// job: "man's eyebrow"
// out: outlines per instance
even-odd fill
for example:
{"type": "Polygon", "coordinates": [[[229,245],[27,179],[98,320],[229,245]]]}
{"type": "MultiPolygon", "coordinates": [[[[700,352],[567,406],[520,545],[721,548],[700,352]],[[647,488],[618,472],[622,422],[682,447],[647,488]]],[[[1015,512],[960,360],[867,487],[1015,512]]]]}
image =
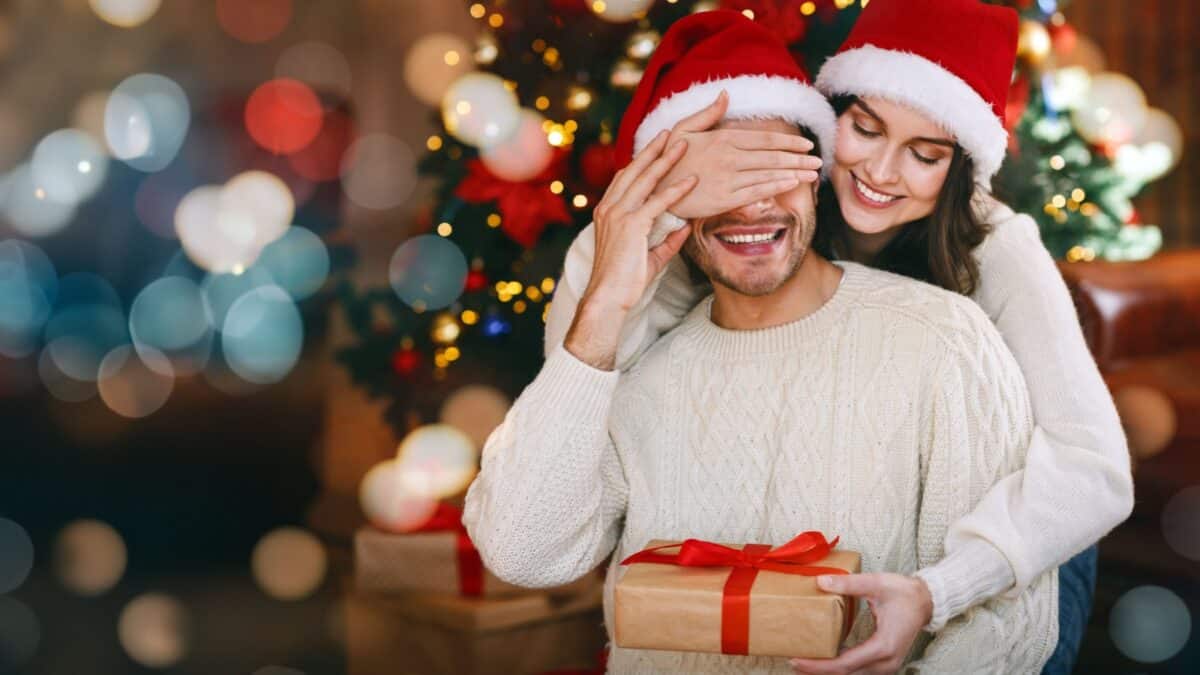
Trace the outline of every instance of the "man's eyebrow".
{"type": "MultiPolygon", "coordinates": [[[[922,137],[917,137],[912,140],[953,148],[957,144],[952,140],[944,138],[922,137]]],[[[864,112],[873,118],[886,129],[886,122],[868,105],[859,98],[853,105],[857,106],[864,112]]]]}

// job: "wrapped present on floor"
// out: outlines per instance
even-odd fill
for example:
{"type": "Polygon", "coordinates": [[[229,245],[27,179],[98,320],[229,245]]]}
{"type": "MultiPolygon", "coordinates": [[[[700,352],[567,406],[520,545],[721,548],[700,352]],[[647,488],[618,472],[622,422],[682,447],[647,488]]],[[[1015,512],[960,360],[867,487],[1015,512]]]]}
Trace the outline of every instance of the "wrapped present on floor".
{"type": "Polygon", "coordinates": [[[627,568],[615,587],[615,642],[619,647],[772,656],[823,658],[835,657],[854,620],[855,599],[821,591],[816,585],[816,575],[857,573],[862,567],[859,553],[834,549],[837,539],[829,543],[820,532],[805,532],[778,548],[760,544],[726,545],[691,539],[681,542],[652,541],[648,548],[621,562],[627,568]]]}
{"type": "Polygon", "coordinates": [[[469,597],[498,597],[519,595],[534,592],[558,596],[576,595],[597,583],[595,575],[587,575],[574,583],[554,588],[533,590],[504,582],[484,567],[479,555],[461,523],[461,510],[448,504],[440,504],[432,519],[419,529],[408,533],[390,533],[368,526],[359,529],[355,536],[354,570],[357,590],[365,592],[390,593],[418,591],[432,591],[469,597]]]}
{"type": "Polygon", "coordinates": [[[552,596],[544,592],[504,598],[474,598],[442,593],[369,594],[354,592],[346,599],[346,631],[349,675],[408,674],[435,675],[445,674],[538,673],[552,670],[593,668],[597,652],[604,648],[606,640],[602,609],[602,584],[592,574],[587,589],[573,596],[552,596]]]}

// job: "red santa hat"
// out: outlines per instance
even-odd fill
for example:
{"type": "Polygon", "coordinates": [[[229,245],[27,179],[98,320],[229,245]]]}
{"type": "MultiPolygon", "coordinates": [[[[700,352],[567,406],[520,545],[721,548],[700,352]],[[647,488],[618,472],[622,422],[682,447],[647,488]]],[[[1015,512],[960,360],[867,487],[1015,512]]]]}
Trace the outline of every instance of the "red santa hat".
{"type": "Polygon", "coordinates": [[[644,74],[622,119],[615,148],[617,167],[623,167],[660,132],[711,104],[723,89],[728,93],[729,101],[725,119],[782,119],[808,128],[818,138],[825,167],[831,167],[836,119],[829,102],[811,84],[807,73],[794,59],[779,37],[735,10],[716,10],[693,14],[676,21],[665,34],[645,69],[644,74]]]}
{"type": "Polygon", "coordinates": [[[878,97],[906,105],[928,115],[952,135],[974,161],[976,182],[987,187],[1004,159],[1008,135],[1003,124],[1006,100],[1014,67],[1018,34],[1018,16],[1014,10],[973,0],[872,0],[862,11],[844,45],[821,68],[815,85],[828,96],[847,95],[878,97]]]}

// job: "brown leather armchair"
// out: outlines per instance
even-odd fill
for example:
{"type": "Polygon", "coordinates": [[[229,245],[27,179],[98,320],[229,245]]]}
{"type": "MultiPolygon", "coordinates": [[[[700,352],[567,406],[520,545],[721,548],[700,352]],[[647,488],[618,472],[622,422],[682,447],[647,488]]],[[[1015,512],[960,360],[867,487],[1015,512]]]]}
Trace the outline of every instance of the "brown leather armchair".
{"type": "Polygon", "coordinates": [[[1186,487],[1200,485],[1200,249],[1166,252],[1145,261],[1121,263],[1064,263],[1059,267],[1071,289],[1088,344],[1115,398],[1132,445],[1139,424],[1157,424],[1164,435],[1147,456],[1135,459],[1135,509],[1130,519],[1107,537],[1101,547],[1102,556],[1113,562],[1133,564],[1144,571],[1193,574],[1199,566],[1168,549],[1161,532],[1161,512],[1169,499],[1186,487]],[[1136,387],[1157,390],[1166,410],[1153,415],[1153,407],[1122,404],[1122,394],[1136,387]]]}

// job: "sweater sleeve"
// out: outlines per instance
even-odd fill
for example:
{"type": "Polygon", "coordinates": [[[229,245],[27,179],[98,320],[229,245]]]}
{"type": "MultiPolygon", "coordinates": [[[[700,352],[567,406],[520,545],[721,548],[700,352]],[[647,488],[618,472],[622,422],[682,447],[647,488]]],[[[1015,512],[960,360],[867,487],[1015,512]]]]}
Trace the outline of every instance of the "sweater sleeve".
{"type": "Polygon", "coordinates": [[[974,541],[987,541],[1002,551],[1012,567],[1016,583],[1008,592],[1013,597],[1040,574],[1061,564],[1096,541],[1129,516],[1133,506],[1133,490],[1128,445],[1112,399],[1085,342],[1069,292],[1055,264],[1039,238],[1036,223],[1026,215],[1016,215],[1000,205],[994,212],[1007,214],[980,253],[981,283],[975,298],[994,323],[1020,367],[1028,385],[1036,428],[1025,454],[1024,467],[994,485],[970,514],[951,525],[947,538],[947,556],[974,541]]]}
{"type": "MultiPolygon", "coordinates": [[[[676,255],[651,283],[644,295],[626,316],[619,340],[616,366],[619,371],[628,370],[646,350],[663,334],[674,328],[705,294],[704,288],[693,286],[685,262],[676,255]]],[[[569,248],[565,259],[563,274],[555,288],[546,323],[544,351],[547,356],[564,342],[582,296],[588,286],[595,254],[595,224],[590,224],[579,233],[569,248]]]]}
{"type": "Polygon", "coordinates": [[[918,515],[918,575],[927,581],[934,599],[934,619],[926,629],[936,634],[918,661],[908,665],[908,672],[1038,672],[1057,642],[1057,571],[1044,574],[1013,597],[992,597],[1012,582],[1012,573],[996,550],[983,542],[970,542],[961,549],[970,555],[959,558],[950,557],[946,537],[950,525],[976,507],[990,487],[1020,467],[1032,428],[1032,416],[1026,389],[1018,367],[996,331],[977,308],[965,307],[958,318],[971,325],[971,330],[953,331],[943,348],[940,363],[930,387],[934,393],[922,456],[922,494],[918,515]],[[990,567],[985,575],[956,561],[974,556],[990,567]],[[1001,581],[987,580],[988,573],[1001,581]]]}
{"type": "Polygon", "coordinates": [[[499,427],[489,437],[483,450],[481,471],[467,492],[463,521],[486,566],[501,579],[525,587],[546,587],[568,583],[593,570],[616,547],[620,534],[629,490],[607,424],[619,373],[594,369],[559,346],[552,352],[535,380],[522,392],[499,427]]]}

